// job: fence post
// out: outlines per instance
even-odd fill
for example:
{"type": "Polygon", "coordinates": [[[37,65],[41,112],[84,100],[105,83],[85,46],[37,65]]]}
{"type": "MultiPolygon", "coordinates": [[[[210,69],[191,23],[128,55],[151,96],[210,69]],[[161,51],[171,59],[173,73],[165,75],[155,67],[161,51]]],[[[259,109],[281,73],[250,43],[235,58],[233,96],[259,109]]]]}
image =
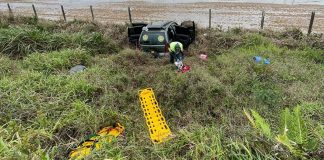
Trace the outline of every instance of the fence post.
{"type": "Polygon", "coordinates": [[[264,23],[265,15],[265,11],[262,11],[261,25],[261,29],[265,28],[264,27],[264,23]]]}
{"type": "Polygon", "coordinates": [[[128,7],[128,11],[130,23],[132,24],[132,19],[130,7],[128,7]]]}
{"type": "Polygon", "coordinates": [[[308,30],[308,35],[310,35],[312,31],[313,24],[315,16],[315,12],[313,11],[311,14],[311,18],[308,30]]]}
{"type": "Polygon", "coordinates": [[[66,17],[65,12],[62,4],[61,7],[61,8],[64,20],[66,23],[66,17]]]}
{"type": "Polygon", "coordinates": [[[209,29],[211,29],[211,9],[209,9],[209,29]]]}
{"type": "Polygon", "coordinates": [[[38,16],[34,5],[33,3],[32,6],[34,14],[35,19],[38,20],[38,16]]]}
{"type": "Polygon", "coordinates": [[[9,12],[9,19],[12,20],[14,19],[14,16],[11,8],[9,3],[7,3],[8,8],[9,12]]]}
{"type": "Polygon", "coordinates": [[[94,16],[93,9],[92,5],[90,5],[90,9],[92,17],[92,21],[94,21],[94,16]]]}

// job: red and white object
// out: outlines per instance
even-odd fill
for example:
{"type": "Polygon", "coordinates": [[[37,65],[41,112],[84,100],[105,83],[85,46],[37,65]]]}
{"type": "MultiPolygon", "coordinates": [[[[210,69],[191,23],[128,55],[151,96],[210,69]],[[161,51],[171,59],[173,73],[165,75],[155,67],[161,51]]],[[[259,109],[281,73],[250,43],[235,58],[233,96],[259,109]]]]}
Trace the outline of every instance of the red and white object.
{"type": "Polygon", "coordinates": [[[208,56],[205,54],[201,54],[200,53],[199,58],[203,60],[207,60],[208,56]]]}
{"type": "Polygon", "coordinates": [[[177,67],[178,68],[178,72],[180,72],[184,73],[189,71],[190,70],[190,66],[183,64],[183,62],[181,61],[177,61],[174,63],[177,67]]]}
{"type": "Polygon", "coordinates": [[[186,65],[184,65],[181,70],[182,73],[188,72],[190,70],[190,66],[186,65]]]}

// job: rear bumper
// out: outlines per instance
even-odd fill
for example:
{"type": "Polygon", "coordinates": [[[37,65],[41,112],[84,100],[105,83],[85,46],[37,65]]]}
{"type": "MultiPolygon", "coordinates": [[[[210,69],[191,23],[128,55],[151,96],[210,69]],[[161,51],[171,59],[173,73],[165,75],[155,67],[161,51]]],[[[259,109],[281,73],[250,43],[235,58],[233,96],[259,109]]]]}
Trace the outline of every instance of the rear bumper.
{"type": "Polygon", "coordinates": [[[163,52],[158,54],[160,55],[158,56],[169,56],[170,53],[168,52],[163,52]]]}
{"type": "Polygon", "coordinates": [[[160,56],[168,56],[169,54],[168,50],[167,53],[164,45],[140,45],[141,50],[145,53],[150,54],[157,56],[157,55],[160,56]]]}
{"type": "Polygon", "coordinates": [[[168,56],[171,54],[168,52],[148,52],[142,51],[146,54],[150,54],[156,56],[158,55],[159,57],[168,56]]]}

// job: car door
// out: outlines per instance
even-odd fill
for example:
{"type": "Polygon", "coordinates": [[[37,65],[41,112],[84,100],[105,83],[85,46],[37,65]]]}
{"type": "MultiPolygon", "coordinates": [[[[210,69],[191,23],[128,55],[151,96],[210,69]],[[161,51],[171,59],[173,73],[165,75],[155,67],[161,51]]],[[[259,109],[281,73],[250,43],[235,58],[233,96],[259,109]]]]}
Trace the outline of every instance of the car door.
{"type": "Polygon", "coordinates": [[[184,48],[188,48],[188,47],[195,39],[195,23],[192,21],[188,21],[181,23],[180,27],[179,25],[177,25],[175,27],[175,41],[177,41],[181,42],[184,46],[184,48]]]}
{"type": "Polygon", "coordinates": [[[193,40],[191,41],[194,41],[196,37],[196,32],[195,28],[196,30],[196,25],[194,21],[185,21],[181,23],[181,26],[189,29],[191,39],[193,40]]]}
{"type": "Polygon", "coordinates": [[[167,43],[168,42],[169,43],[175,40],[175,27],[174,26],[170,26],[167,31],[168,39],[167,43]]]}
{"type": "Polygon", "coordinates": [[[134,44],[138,44],[139,38],[142,32],[143,27],[147,26],[147,23],[132,23],[132,26],[130,27],[128,27],[128,36],[129,42],[134,44]]]}

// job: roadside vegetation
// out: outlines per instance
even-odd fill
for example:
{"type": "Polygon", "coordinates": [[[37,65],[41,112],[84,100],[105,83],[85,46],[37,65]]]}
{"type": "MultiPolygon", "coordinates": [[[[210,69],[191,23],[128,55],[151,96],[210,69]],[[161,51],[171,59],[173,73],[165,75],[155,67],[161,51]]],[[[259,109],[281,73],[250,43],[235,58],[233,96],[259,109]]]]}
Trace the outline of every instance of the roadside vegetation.
{"type": "Polygon", "coordinates": [[[107,143],[102,150],[96,151],[87,159],[102,159],[106,158],[117,159],[324,159],[324,38],[322,34],[307,36],[297,29],[290,29],[281,32],[269,31],[253,31],[236,28],[228,31],[199,29],[195,44],[191,45],[184,62],[191,67],[191,71],[184,74],[177,73],[175,67],[169,63],[167,58],[155,59],[127,44],[127,25],[116,25],[77,21],[67,23],[42,20],[36,22],[34,18],[16,17],[14,21],[8,21],[8,17],[2,17],[0,24],[0,159],[67,159],[70,149],[78,145],[86,136],[97,132],[101,128],[118,122],[125,126],[125,134],[111,143],[107,143]],[[155,145],[150,141],[148,132],[138,98],[138,90],[152,87],[169,126],[175,137],[163,144],[155,145]],[[84,72],[71,75],[67,71],[78,63],[88,67],[84,72]],[[252,58],[258,55],[269,58],[271,63],[267,65],[255,63],[252,58]],[[207,62],[197,57],[202,53],[209,55],[207,62]]]}

